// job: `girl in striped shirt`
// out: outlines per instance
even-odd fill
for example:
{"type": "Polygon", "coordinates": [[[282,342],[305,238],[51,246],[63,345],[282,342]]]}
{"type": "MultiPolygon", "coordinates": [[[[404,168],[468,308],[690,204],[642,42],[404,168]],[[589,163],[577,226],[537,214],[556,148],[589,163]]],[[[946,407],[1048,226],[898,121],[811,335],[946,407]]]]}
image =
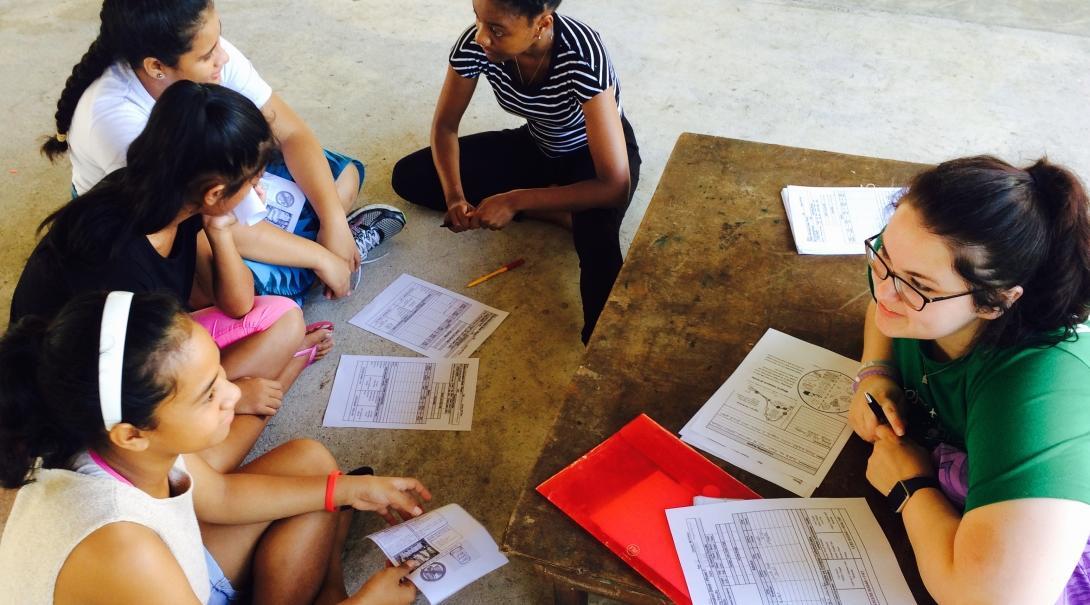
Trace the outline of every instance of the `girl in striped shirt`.
{"type": "Polygon", "coordinates": [[[393,189],[407,201],[445,212],[445,225],[455,233],[477,228],[502,229],[518,214],[563,224],[571,229],[581,268],[580,287],[584,313],[583,343],[587,343],[623,262],[618,231],[639,179],[640,155],[634,134],[620,103],[620,86],[611,61],[598,33],[577,20],[555,13],[561,0],[472,0],[477,22],[461,34],[449,57],[449,66],[431,128],[431,146],[401,159],[394,168],[393,189]],[[486,77],[501,108],[527,120],[521,128],[458,136],[458,127],[482,74],[486,77]]]}

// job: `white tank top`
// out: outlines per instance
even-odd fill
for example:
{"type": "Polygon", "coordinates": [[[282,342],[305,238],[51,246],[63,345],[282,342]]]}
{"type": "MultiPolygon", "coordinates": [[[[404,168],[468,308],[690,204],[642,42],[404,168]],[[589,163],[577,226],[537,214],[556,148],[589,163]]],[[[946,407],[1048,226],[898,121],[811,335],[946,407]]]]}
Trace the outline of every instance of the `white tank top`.
{"type": "Polygon", "coordinates": [[[0,605],[53,605],[57,576],[72,550],[88,535],[109,523],[128,522],[139,524],[155,531],[171,551],[185,574],[194,593],[201,602],[207,602],[210,592],[207,566],[192,497],[192,480],[180,456],[169,476],[172,497],[164,499],[154,498],[137,488],[102,473],[88,474],[87,467],[90,458],[83,454],[72,465],[83,472],[58,469],[40,469],[35,475],[35,481],[20,489],[0,540],[0,605]]]}

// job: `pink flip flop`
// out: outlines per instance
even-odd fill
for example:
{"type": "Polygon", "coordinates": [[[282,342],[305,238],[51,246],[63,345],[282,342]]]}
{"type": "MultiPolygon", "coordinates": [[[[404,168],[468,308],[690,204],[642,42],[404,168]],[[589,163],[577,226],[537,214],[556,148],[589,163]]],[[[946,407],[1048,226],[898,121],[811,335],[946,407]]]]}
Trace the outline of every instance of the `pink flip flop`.
{"type": "MultiPolygon", "coordinates": [[[[297,351],[292,358],[306,356],[307,358],[304,368],[308,367],[314,363],[318,348],[318,343],[307,348],[297,351]]],[[[305,330],[308,335],[318,330],[327,329],[332,333],[336,325],[329,321],[318,321],[306,326],[305,330]]]]}

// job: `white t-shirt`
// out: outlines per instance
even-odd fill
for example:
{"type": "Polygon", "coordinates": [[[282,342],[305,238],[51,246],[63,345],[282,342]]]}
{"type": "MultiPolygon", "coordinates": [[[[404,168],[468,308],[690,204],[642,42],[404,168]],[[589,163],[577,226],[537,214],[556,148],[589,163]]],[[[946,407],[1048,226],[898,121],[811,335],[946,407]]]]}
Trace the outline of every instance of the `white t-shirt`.
{"type": "MultiPolygon", "coordinates": [[[[125,165],[128,146],[144,129],[155,101],[145,89],[128,63],[123,61],[112,65],[83,93],[76,107],[68,134],[69,154],[72,167],[72,182],[78,194],[86,192],[108,174],[125,165]]],[[[220,38],[220,44],[230,58],[223,68],[221,84],[247,97],[259,108],[265,106],[272,94],[272,89],[260,76],[249,60],[227,40],[220,38]]]]}

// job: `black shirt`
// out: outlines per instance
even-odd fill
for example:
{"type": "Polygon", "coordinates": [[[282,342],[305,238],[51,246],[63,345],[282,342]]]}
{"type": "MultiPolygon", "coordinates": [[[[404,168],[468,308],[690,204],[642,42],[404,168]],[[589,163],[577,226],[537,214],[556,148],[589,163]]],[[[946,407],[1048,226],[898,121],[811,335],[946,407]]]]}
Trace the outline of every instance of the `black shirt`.
{"type": "MultiPolygon", "coordinates": [[[[137,293],[162,292],[174,295],[184,307],[188,307],[196,266],[196,239],[203,226],[202,216],[196,215],[180,223],[171,251],[167,257],[161,256],[144,234],[133,234],[119,249],[119,253],[91,264],[82,260],[66,259],[53,240],[52,231],[45,236],[32,253],[21,275],[13,296],[10,319],[11,325],[26,315],[38,315],[51,320],[70,299],[83,292],[123,290],[137,293]]],[[[104,241],[103,250],[110,244],[104,241]]]]}

